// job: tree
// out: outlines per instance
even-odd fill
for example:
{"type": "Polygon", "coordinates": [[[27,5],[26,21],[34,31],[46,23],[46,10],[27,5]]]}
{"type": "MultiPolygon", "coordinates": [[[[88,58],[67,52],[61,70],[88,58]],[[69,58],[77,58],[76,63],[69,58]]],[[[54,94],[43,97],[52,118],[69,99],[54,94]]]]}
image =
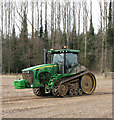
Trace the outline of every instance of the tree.
{"type": "Polygon", "coordinates": [[[54,4],[53,0],[51,2],[51,34],[50,45],[50,49],[52,47],[53,49],[54,43],[54,4]]]}
{"type": "Polygon", "coordinates": [[[95,38],[93,25],[90,23],[90,29],[88,33],[87,34],[87,62],[86,60],[87,63],[86,64],[89,69],[94,69],[95,71],[95,61],[96,63],[95,58],[96,52],[96,48],[95,44],[96,46],[95,42],[95,38]]]}
{"type": "Polygon", "coordinates": [[[78,8],[78,37],[80,33],[80,19],[81,7],[81,3],[79,1],[78,8]]]}
{"type": "MultiPolygon", "coordinates": [[[[84,50],[85,55],[84,53],[85,59],[85,64],[86,64],[87,50],[87,23],[88,25],[87,19],[88,13],[87,6],[87,2],[88,1],[84,0],[83,5],[83,33],[85,33],[84,37],[85,43],[85,52],[84,50]]],[[[90,1],[90,14],[92,14],[92,11],[91,13],[92,9],[92,1],[90,1]]]]}
{"type": "Polygon", "coordinates": [[[32,3],[32,39],[34,39],[34,1],[32,1],[31,5],[32,3]]]}
{"type": "Polygon", "coordinates": [[[42,18],[42,3],[41,1],[41,5],[40,18],[40,38],[44,37],[43,36],[43,31],[42,18]]]}
{"type": "Polygon", "coordinates": [[[106,35],[107,27],[107,10],[108,2],[104,1],[104,18],[103,16],[104,29],[105,34],[104,37],[104,48],[105,46],[104,54],[104,58],[105,56],[104,61],[104,72],[108,71],[107,70],[107,33],[106,35]]]}
{"type": "MultiPolygon", "coordinates": [[[[1,36],[0,47],[0,55],[2,55],[2,41],[4,37],[3,34],[3,14],[4,16],[3,11],[3,2],[0,2],[1,6],[0,5],[1,9],[1,33],[0,38],[1,36]]],[[[0,63],[0,73],[2,73],[2,70],[1,72],[2,69],[1,70],[2,67],[2,63],[0,63]]],[[[2,62],[2,57],[0,57],[0,61],[2,62]]]]}
{"type": "Polygon", "coordinates": [[[75,2],[73,2],[73,27],[72,31],[71,35],[72,33],[72,38],[70,39],[72,39],[70,47],[72,49],[77,49],[77,46],[78,42],[77,44],[76,31],[76,13],[75,2]]]}
{"type": "Polygon", "coordinates": [[[21,69],[25,68],[25,67],[29,66],[28,53],[29,47],[28,43],[29,45],[28,38],[28,33],[27,24],[27,20],[26,7],[25,7],[23,11],[22,24],[22,26],[20,35],[19,50],[19,54],[21,55],[20,59],[21,63],[20,62],[21,66],[20,64],[21,69]]]}
{"type": "MultiPolygon", "coordinates": [[[[113,34],[114,32],[114,0],[113,3],[113,21],[112,19],[113,23],[113,34]]],[[[112,72],[114,72],[114,63],[113,65],[114,62],[112,58],[112,72]]],[[[113,45],[112,50],[114,53],[114,40],[113,43],[112,42],[113,45]]],[[[112,57],[113,59],[113,55],[114,55],[113,53],[112,57]]],[[[113,37],[114,39],[114,34],[113,37]]]]}
{"type": "Polygon", "coordinates": [[[47,0],[45,2],[45,26],[44,39],[44,47],[47,51],[49,49],[48,36],[47,23],[47,0]]]}
{"type": "Polygon", "coordinates": [[[62,41],[64,41],[64,45],[67,45],[67,41],[66,32],[66,1],[63,6],[62,12],[63,22],[63,37],[62,41]]]}
{"type": "MultiPolygon", "coordinates": [[[[92,9],[91,7],[90,18],[90,28],[88,33],[87,34],[87,57],[86,64],[89,69],[91,69],[95,70],[95,61],[96,63],[95,59],[96,49],[95,44],[96,46],[95,42],[95,38],[93,25],[92,20],[92,9]]],[[[91,2],[91,6],[92,8],[92,4],[91,2]]]]}
{"type": "Polygon", "coordinates": [[[70,48],[70,37],[69,39],[70,35],[70,21],[71,23],[70,18],[70,4],[69,0],[68,0],[66,5],[67,17],[67,48],[70,48]]]}
{"type": "Polygon", "coordinates": [[[102,52],[101,57],[101,73],[104,73],[104,35],[103,22],[103,14],[102,1],[100,0],[99,4],[100,8],[100,22],[101,26],[100,24],[100,30],[102,41],[102,47],[101,45],[102,49],[101,54],[102,52]]]}
{"type": "Polygon", "coordinates": [[[11,55],[12,59],[11,68],[11,72],[16,73],[18,73],[18,69],[19,71],[18,66],[20,65],[19,58],[19,53],[18,55],[19,50],[17,48],[18,44],[17,43],[17,39],[15,31],[15,25],[13,25],[12,33],[11,38],[11,55]]]}
{"type": "Polygon", "coordinates": [[[36,21],[37,30],[35,32],[35,37],[38,37],[39,35],[38,36],[39,32],[39,12],[38,1],[36,3],[37,13],[36,17],[37,23],[36,21]]]}
{"type": "Polygon", "coordinates": [[[110,58],[106,60],[108,60],[107,63],[108,61],[107,69],[111,71],[112,71],[112,56],[113,42],[113,30],[112,17],[112,4],[111,0],[110,1],[109,8],[109,12],[108,23],[107,36],[107,46],[108,50],[107,57],[110,58]]]}

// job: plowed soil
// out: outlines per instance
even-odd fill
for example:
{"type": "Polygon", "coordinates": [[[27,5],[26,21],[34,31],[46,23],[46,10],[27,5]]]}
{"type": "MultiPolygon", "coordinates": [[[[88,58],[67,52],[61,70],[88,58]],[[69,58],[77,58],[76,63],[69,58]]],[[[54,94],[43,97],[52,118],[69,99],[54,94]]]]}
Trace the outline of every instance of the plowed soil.
{"type": "Polygon", "coordinates": [[[104,78],[100,76],[97,76],[97,84],[95,92],[91,95],[74,96],[74,97],[65,96],[64,98],[56,98],[52,96],[48,95],[43,97],[38,97],[33,94],[32,89],[24,89],[18,90],[20,89],[15,89],[13,84],[14,80],[18,78],[17,76],[11,75],[3,75],[2,78],[2,117],[5,118],[111,118],[112,116],[112,82],[111,77],[104,78]]]}

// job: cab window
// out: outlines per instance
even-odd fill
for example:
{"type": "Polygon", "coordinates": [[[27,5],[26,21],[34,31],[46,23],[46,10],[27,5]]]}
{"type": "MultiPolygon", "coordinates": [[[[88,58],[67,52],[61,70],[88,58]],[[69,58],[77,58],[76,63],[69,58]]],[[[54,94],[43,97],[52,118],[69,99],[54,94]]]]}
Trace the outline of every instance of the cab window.
{"type": "Polygon", "coordinates": [[[78,64],[77,55],[77,54],[70,53],[66,53],[66,66],[71,66],[72,67],[78,64]]]}

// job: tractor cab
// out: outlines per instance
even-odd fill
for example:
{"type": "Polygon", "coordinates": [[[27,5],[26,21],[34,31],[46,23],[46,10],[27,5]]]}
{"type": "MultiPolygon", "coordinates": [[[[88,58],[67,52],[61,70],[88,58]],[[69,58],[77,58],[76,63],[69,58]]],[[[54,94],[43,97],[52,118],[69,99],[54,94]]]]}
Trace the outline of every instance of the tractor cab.
{"type": "Polygon", "coordinates": [[[63,74],[73,72],[73,68],[74,68],[79,65],[78,60],[78,52],[79,54],[80,50],[68,50],[70,49],[55,50],[51,49],[49,52],[51,56],[50,58],[51,60],[49,61],[53,64],[56,64],[57,66],[57,73],[59,74],[63,74]]]}

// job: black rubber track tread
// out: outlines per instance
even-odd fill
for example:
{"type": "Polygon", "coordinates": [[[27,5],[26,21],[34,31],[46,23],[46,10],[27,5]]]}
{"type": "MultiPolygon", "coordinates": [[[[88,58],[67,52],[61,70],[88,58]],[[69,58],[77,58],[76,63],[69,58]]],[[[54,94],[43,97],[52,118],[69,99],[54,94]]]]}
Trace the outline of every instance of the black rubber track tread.
{"type": "MultiPolygon", "coordinates": [[[[95,80],[96,83],[96,81],[95,77],[90,71],[86,70],[87,71],[83,71],[77,74],[71,76],[65,77],[61,79],[58,79],[55,83],[53,87],[58,86],[61,84],[70,84],[74,82],[79,82],[80,84],[81,78],[84,74],[88,74],[88,73],[92,74],[95,80]]],[[[95,87],[93,91],[95,90],[96,86],[96,85],[95,83],[95,87]]]]}

